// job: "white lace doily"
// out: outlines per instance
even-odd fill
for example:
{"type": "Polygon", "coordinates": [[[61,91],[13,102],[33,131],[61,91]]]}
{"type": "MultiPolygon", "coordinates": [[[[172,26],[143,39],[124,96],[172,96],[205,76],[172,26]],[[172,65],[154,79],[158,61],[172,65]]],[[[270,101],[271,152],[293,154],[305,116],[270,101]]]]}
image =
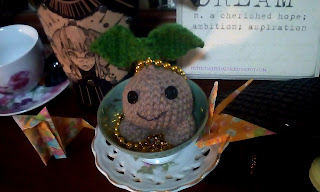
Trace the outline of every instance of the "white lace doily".
{"type": "Polygon", "coordinates": [[[98,169],[115,186],[131,191],[178,191],[193,186],[199,182],[216,167],[219,161],[220,154],[218,152],[219,145],[212,146],[200,149],[193,143],[181,150],[173,160],[167,163],[159,165],[154,165],[148,164],[141,160],[119,150],[105,140],[99,128],[96,128],[96,133],[92,145],[92,150],[95,157],[95,162],[98,169]]]}

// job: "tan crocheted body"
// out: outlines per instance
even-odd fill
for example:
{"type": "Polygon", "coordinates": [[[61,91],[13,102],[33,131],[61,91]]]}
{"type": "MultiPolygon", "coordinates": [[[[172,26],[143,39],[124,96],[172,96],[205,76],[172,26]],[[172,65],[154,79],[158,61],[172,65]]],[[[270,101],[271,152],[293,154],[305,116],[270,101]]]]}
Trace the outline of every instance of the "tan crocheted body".
{"type": "Polygon", "coordinates": [[[152,65],[144,68],[131,79],[124,89],[122,101],[123,103],[123,111],[125,114],[125,118],[121,123],[119,129],[122,136],[129,142],[137,142],[146,139],[146,137],[155,133],[163,133],[167,142],[173,145],[177,145],[182,143],[194,135],[196,130],[193,115],[192,117],[193,99],[191,90],[185,78],[169,70],[162,68],[157,68],[152,65]],[[168,86],[175,87],[178,93],[176,98],[172,99],[168,99],[165,93],[168,86]],[[131,90],[137,93],[138,97],[137,101],[133,103],[128,102],[128,94],[131,90]]]}

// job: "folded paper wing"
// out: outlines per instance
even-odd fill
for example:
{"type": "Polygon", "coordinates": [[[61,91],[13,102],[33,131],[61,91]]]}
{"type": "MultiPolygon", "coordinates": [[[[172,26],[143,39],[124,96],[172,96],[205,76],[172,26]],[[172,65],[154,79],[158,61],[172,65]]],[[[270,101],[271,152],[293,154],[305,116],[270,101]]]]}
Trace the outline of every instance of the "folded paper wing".
{"type": "Polygon", "coordinates": [[[218,84],[216,81],[214,85],[209,98],[209,116],[208,121],[206,125],[206,132],[203,136],[199,138],[196,144],[199,148],[220,143],[220,153],[223,150],[225,145],[229,142],[237,141],[254,138],[255,137],[270,135],[275,134],[275,133],[256,125],[238,118],[231,115],[221,113],[225,107],[233,101],[252,81],[252,80],[247,81],[247,82],[232,93],[225,99],[215,108],[215,101],[217,96],[218,84]]]}
{"type": "Polygon", "coordinates": [[[83,128],[87,128],[94,129],[93,127],[81,118],[73,118],[55,117],[51,117],[46,108],[43,108],[39,114],[35,116],[29,115],[21,115],[13,116],[14,119],[24,133],[39,155],[44,164],[47,165],[47,164],[52,155],[57,159],[66,158],[66,154],[65,149],[68,144],[74,139],[83,128]]]}
{"type": "Polygon", "coordinates": [[[206,134],[203,136],[201,138],[196,144],[197,146],[201,148],[205,146],[213,145],[219,143],[223,143],[237,141],[254,138],[255,137],[270,135],[275,134],[275,133],[270,131],[266,129],[250,123],[241,119],[232,116],[227,114],[221,114],[215,121],[215,123],[212,128],[211,132],[206,134]]]}

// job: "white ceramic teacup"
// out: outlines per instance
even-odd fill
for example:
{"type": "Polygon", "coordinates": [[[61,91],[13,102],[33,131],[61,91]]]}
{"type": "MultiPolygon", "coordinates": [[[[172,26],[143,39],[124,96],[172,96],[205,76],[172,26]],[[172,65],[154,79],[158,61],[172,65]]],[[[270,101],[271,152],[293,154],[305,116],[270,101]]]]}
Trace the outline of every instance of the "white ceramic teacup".
{"type": "Polygon", "coordinates": [[[0,29],[0,94],[15,94],[29,91],[37,85],[41,78],[43,73],[44,67],[43,47],[39,38],[38,32],[33,27],[26,25],[17,25],[19,24],[2,27],[0,29]]]}

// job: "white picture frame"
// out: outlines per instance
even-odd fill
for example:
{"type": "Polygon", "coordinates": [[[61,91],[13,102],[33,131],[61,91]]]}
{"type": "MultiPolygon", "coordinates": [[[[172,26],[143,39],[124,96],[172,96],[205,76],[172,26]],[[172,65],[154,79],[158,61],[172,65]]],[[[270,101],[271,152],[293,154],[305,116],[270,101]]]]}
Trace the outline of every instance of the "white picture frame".
{"type": "Polygon", "coordinates": [[[189,78],[206,79],[247,79],[251,78],[258,79],[285,79],[315,77],[319,77],[320,63],[320,0],[263,0],[201,0],[200,5],[207,4],[204,6],[196,6],[189,0],[177,0],[176,6],[177,14],[177,22],[191,31],[205,42],[205,46],[191,51],[185,56],[178,60],[178,64],[186,73],[189,78]]]}

